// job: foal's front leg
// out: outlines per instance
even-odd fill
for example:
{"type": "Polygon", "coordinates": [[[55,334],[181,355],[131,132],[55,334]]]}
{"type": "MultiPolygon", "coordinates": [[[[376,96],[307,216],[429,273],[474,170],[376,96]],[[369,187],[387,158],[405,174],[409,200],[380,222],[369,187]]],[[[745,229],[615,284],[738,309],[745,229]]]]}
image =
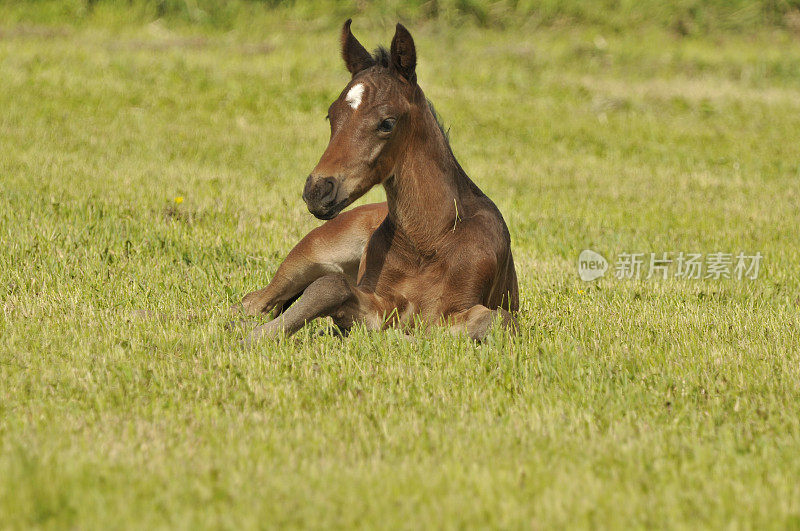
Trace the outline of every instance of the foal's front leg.
{"type": "Polygon", "coordinates": [[[242,301],[241,307],[247,315],[264,314],[274,310],[278,313],[314,281],[327,274],[342,273],[355,282],[361,256],[369,238],[386,216],[387,212],[386,203],[364,205],[343,213],[311,231],[291,250],[286,258],[281,264],[269,284],[264,288],[247,294],[242,301]]]}
{"type": "Polygon", "coordinates": [[[349,329],[357,321],[364,322],[368,328],[377,329],[382,328],[381,309],[383,305],[377,296],[363,292],[356,287],[348,277],[343,274],[330,274],[321,277],[311,283],[305,290],[296,302],[280,315],[271,321],[256,328],[247,342],[252,343],[264,337],[277,337],[282,334],[291,335],[313,320],[320,317],[331,316],[335,324],[343,329],[349,329]]]}

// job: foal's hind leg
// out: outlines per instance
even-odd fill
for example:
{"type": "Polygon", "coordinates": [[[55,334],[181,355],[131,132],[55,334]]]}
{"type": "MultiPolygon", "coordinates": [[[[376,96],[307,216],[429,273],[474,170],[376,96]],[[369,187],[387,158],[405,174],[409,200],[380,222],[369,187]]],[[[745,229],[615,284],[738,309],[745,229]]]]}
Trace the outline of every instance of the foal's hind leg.
{"type": "Polygon", "coordinates": [[[247,315],[257,315],[275,310],[279,314],[313,282],[326,274],[339,273],[345,275],[355,284],[359,265],[364,249],[370,237],[386,216],[387,212],[386,202],[361,206],[343,213],[308,233],[289,253],[276,272],[273,278],[265,288],[249,293],[242,301],[242,308],[247,315]]]}
{"type": "Polygon", "coordinates": [[[448,320],[451,324],[449,330],[454,333],[465,333],[474,340],[481,341],[487,336],[493,321],[498,320],[500,325],[513,334],[517,334],[518,326],[515,317],[509,312],[503,308],[499,308],[492,310],[485,306],[481,305],[475,305],[468,309],[449,316],[448,320]]]}
{"type": "Polygon", "coordinates": [[[335,324],[342,329],[349,330],[355,322],[363,322],[369,329],[380,329],[383,325],[382,316],[385,312],[385,305],[381,299],[373,294],[363,292],[356,287],[347,276],[340,273],[324,275],[312,282],[304,291],[297,301],[284,312],[273,320],[256,328],[246,342],[252,343],[264,337],[278,337],[283,334],[291,335],[308,323],[317,318],[328,316],[332,317],[335,324]]]}

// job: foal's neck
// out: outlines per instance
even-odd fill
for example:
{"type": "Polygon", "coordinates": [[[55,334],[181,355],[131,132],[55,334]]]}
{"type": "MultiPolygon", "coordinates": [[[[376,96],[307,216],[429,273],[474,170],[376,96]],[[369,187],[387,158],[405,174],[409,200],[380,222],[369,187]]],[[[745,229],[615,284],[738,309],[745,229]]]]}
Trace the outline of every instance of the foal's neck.
{"type": "Polygon", "coordinates": [[[442,237],[455,230],[459,221],[469,215],[473,207],[475,196],[481,193],[467,176],[455,158],[445,136],[427,104],[422,112],[421,123],[398,163],[394,175],[384,185],[386,192],[390,219],[403,237],[419,251],[426,253],[431,252],[442,237]]]}

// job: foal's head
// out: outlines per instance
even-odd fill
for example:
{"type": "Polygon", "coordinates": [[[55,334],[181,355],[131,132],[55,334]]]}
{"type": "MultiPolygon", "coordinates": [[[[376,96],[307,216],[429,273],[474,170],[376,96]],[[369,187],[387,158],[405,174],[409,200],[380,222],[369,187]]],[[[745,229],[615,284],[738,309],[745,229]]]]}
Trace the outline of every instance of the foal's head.
{"type": "Polygon", "coordinates": [[[331,219],[375,185],[383,182],[394,174],[395,168],[415,131],[415,124],[421,123],[421,113],[428,111],[426,101],[416,82],[416,55],[414,42],[407,29],[398,23],[389,53],[380,48],[375,55],[370,55],[352,34],[349,19],[343,26],[341,37],[342,55],[352,78],[338,98],[328,109],[331,132],[329,144],[319,162],[306,181],[303,197],[311,213],[321,219],[331,219]]]}

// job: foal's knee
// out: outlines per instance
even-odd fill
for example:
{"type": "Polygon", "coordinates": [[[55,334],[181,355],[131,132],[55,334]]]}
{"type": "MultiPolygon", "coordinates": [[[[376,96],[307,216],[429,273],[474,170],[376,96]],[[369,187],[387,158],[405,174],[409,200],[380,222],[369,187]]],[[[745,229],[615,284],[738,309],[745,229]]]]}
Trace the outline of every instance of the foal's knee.
{"type": "Polygon", "coordinates": [[[322,276],[311,283],[303,293],[303,297],[315,301],[317,307],[321,309],[332,309],[346,301],[352,293],[352,288],[350,283],[346,276],[339,273],[335,273],[322,276]]]}
{"type": "Polygon", "coordinates": [[[356,291],[351,282],[344,274],[337,273],[323,276],[312,283],[303,294],[303,299],[318,309],[315,317],[330,316],[335,324],[343,330],[349,330],[361,314],[360,307],[356,291]]]}
{"type": "Polygon", "coordinates": [[[276,337],[282,334],[291,335],[301,328],[307,323],[317,318],[329,315],[335,316],[340,310],[353,296],[353,289],[349,281],[342,273],[324,275],[312,282],[305,290],[296,303],[289,307],[288,310],[268,323],[256,328],[251,335],[250,343],[264,337],[276,337]]]}

